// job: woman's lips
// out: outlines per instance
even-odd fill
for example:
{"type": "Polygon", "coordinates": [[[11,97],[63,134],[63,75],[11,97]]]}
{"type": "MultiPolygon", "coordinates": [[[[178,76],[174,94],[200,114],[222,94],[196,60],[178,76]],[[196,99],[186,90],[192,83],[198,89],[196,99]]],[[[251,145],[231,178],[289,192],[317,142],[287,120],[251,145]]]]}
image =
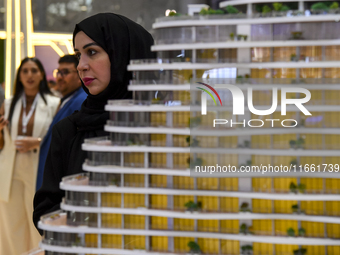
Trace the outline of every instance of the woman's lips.
{"type": "Polygon", "coordinates": [[[86,78],[83,78],[84,85],[87,86],[91,84],[91,83],[94,79],[95,78],[90,78],[84,77],[86,78]]]}

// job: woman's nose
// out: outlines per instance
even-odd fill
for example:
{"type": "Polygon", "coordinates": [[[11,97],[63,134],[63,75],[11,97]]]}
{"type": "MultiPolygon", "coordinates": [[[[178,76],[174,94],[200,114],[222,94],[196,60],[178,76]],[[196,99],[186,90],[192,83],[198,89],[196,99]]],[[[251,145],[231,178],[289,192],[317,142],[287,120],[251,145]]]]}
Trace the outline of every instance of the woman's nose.
{"type": "Polygon", "coordinates": [[[79,60],[79,65],[78,63],[77,70],[80,71],[84,71],[88,70],[88,63],[86,59],[86,57],[81,57],[79,60]]]}

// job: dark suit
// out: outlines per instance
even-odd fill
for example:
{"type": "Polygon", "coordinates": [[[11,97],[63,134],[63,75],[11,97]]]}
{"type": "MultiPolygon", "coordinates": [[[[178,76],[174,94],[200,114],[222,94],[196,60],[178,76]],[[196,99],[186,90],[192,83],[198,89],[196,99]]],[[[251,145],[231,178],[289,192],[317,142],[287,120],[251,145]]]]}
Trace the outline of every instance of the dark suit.
{"type": "Polygon", "coordinates": [[[41,144],[40,148],[39,163],[37,176],[36,189],[37,190],[41,187],[42,183],[45,164],[50,145],[52,136],[52,128],[56,123],[70,115],[75,111],[80,110],[82,102],[86,99],[87,95],[82,88],[79,88],[72,96],[72,98],[58,111],[53,120],[46,135],[41,144]]]}

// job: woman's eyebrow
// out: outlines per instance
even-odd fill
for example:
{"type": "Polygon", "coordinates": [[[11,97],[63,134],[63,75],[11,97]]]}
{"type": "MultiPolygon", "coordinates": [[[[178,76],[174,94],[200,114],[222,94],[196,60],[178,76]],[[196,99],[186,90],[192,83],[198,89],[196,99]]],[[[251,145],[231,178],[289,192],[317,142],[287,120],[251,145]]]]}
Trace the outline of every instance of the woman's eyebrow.
{"type": "MultiPolygon", "coordinates": [[[[98,46],[98,44],[94,42],[87,44],[83,46],[83,50],[84,49],[88,47],[93,45],[98,46]]],[[[74,51],[80,51],[78,49],[74,49],[74,51]]]]}

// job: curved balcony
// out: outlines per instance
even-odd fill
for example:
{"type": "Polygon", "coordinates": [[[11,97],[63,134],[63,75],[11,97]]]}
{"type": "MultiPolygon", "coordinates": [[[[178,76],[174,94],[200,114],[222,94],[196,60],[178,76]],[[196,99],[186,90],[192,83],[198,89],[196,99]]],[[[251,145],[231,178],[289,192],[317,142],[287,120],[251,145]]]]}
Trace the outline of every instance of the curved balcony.
{"type": "Polygon", "coordinates": [[[245,129],[220,128],[216,129],[202,128],[194,129],[186,128],[158,127],[149,127],[137,126],[133,127],[129,126],[115,126],[113,122],[109,122],[104,128],[105,131],[115,133],[142,134],[167,134],[180,135],[203,136],[211,136],[215,137],[226,136],[238,136],[261,135],[288,134],[340,134],[340,130],[337,128],[320,128],[306,127],[290,128],[288,129],[276,127],[277,128],[245,129]]]}
{"type": "MultiPolygon", "coordinates": [[[[298,79],[294,78],[217,78],[213,80],[216,81],[220,84],[231,84],[236,85],[240,87],[240,89],[246,89],[249,85],[255,90],[259,90],[272,89],[273,87],[292,86],[297,86],[309,89],[339,90],[340,79],[336,78],[302,78],[298,79]]],[[[158,91],[157,87],[159,87],[159,90],[169,91],[174,90],[185,90],[186,87],[189,92],[190,88],[189,81],[182,76],[177,74],[176,75],[170,70],[165,70],[158,73],[170,72],[164,75],[160,75],[156,77],[154,72],[150,73],[146,73],[140,78],[136,78],[130,81],[130,86],[134,87],[138,87],[137,91],[149,91],[143,87],[150,89],[150,91],[158,91]],[[180,83],[178,82],[186,80],[186,82],[180,83]]],[[[201,80],[204,82],[204,79],[201,80]]]]}
{"type": "MultiPolygon", "coordinates": [[[[109,207],[94,207],[66,204],[64,201],[61,205],[61,209],[71,213],[84,213],[84,216],[80,216],[80,220],[76,225],[87,225],[95,227],[99,227],[95,224],[88,224],[89,214],[93,214],[93,218],[97,219],[95,215],[99,213],[106,214],[137,215],[144,216],[153,216],[157,217],[161,215],[164,217],[184,219],[207,220],[264,220],[268,219],[277,220],[291,220],[326,223],[334,223],[339,224],[340,222],[338,215],[328,214],[330,215],[298,214],[266,213],[253,213],[249,212],[245,213],[240,212],[236,213],[230,210],[212,211],[189,212],[182,209],[159,209],[151,207],[149,208],[144,207],[126,208],[120,208],[118,205],[109,207]]],[[[73,218],[69,220],[71,226],[75,220],[73,218]]],[[[102,226],[106,228],[111,226],[102,226]]],[[[65,223],[66,225],[66,218],[65,223]]]]}
{"type": "Polygon", "coordinates": [[[202,59],[200,64],[197,59],[196,62],[197,63],[187,62],[159,63],[157,60],[153,62],[149,61],[144,61],[144,63],[139,63],[135,62],[127,67],[129,71],[142,71],[165,70],[204,70],[209,69],[232,68],[243,68],[258,69],[265,68],[269,69],[274,68],[292,68],[296,69],[303,68],[339,68],[339,61],[330,61],[300,62],[262,62],[258,63],[254,62],[248,62],[243,63],[239,62],[226,62],[222,58],[218,63],[215,59],[213,60],[202,59]]]}
{"type": "MultiPolygon", "coordinates": [[[[266,90],[270,91],[274,88],[279,88],[291,86],[299,86],[299,88],[304,88],[310,90],[329,90],[336,91],[340,90],[340,83],[339,79],[336,84],[332,85],[326,83],[318,85],[314,84],[297,83],[282,84],[284,83],[278,84],[257,84],[254,79],[250,78],[249,81],[244,80],[243,82],[237,83],[234,81],[237,79],[233,79],[234,82],[227,81],[222,84],[235,84],[242,90],[246,90],[251,87],[253,91],[261,91],[266,90]]],[[[164,85],[151,85],[137,84],[135,85],[129,85],[128,88],[129,91],[154,93],[153,94],[157,91],[163,91],[167,93],[175,91],[190,91],[191,85],[187,84],[179,85],[172,84],[164,85]]],[[[139,101],[136,97],[134,100],[139,101]]],[[[267,81],[268,83],[268,78],[267,81]]],[[[292,80],[294,79],[289,79],[292,80]]]]}
{"type": "Polygon", "coordinates": [[[283,45],[286,47],[309,46],[329,46],[340,45],[340,39],[318,40],[283,40],[251,41],[233,41],[229,38],[221,42],[216,42],[214,39],[210,42],[191,42],[185,43],[178,39],[176,43],[176,41],[171,43],[169,41],[165,41],[170,44],[157,44],[151,47],[152,51],[164,51],[187,50],[210,49],[219,49],[242,48],[269,47],[283,47],[283,45]]]}
{"type": "MultiPolygon", "coordinates": [[[[283,244],[313,245],[338,245],[339,239],[319,238],[297,237],[297,238],[273,236],[262,236],[234,234],[203,232],[181,231],[166,231],[131,229],[101,229],[89,227],[78,228],[78,233],[74,227],[64,226],[52,226],[46,225],[40,222],[39,227],[44,230],[46,239],[43,239],[42,244],[54,246],[64,246],[73,247],[74,250],[79,249],[83,246],[90,246],[85,242],[77,242],[77,236],[74,236],[73,240],[67,241],[63,241],[72,235],[71,233],[101,234],[143,235],[144,236],[162,236],[164,235],[172,237],[184,237],[191,236],[197,238],[206,238],[206,237],[224,240],[233,240],[264,243],[283,244]],[[54,238],[47,238],[51,235],[54,238]]],[[[112,249],[98,248],[95,253],[104,254],[109,254],[117,252],[112,249]],[[110,251],[112,253],[106,253],[110,251]]],[[[129,252],[128,249],[124,249],[118,253],[121,254],[130,254],[124,252],[129,252]]],[[[87,247],[82,249],[88,249],[87,247]]],[[[44,248],[43,245],[40,247],[44,248]]]]}
{"type": "MultiPolygon", "coordinates": [[[[116,112],[188,112],[192,111],[201,112],[201,105],[181,105],[181,102],[176,103],[175,105],[171,104],[152,104],[151,101],[146,101],[144,105],[141,105],[137,102],[131,101],[130,104],[122,104],[116,100],[117,101],[110,101],[109,104],[105,106],[105,111],[116,112]]],[[[340,112],[340,105],[308,105],[308,110],[314,112],[340,112]]],[[[225,111],[232,112],[233,109],[232,106],[208,106],[207,111],[225,111]]],[[[301,111],[296,107],[291,105],[287,105],[286,110],[288,112],[296,112],[301,111]]],[[[256,106],[257,110],[267,110],[272,106],[256,106]]],[[[281,111],[281,106],[277,106],[274,112],[281,111]]],[[[243,109],[249,112],[248,108],[243,109]]]]}
{"type": "Polygon", "coordinates": [[[142,152],[175,153],[190,153],[213,154],[228,154],[251,155],[265,155],[288,156],[321,156],[325,157],[336,156],[340,156],[340,151],[336,149],[330,150],[331,149],[323,150],[322,148],[312,149],[273,149],[251,148],[216,148],[182,147],[172,147],[156,146],[136,145],[124,146],[113,145],[111,140],[107,138],[102,138],[100,139],[86,139],[84,144],[82,144],[82,148],[84,151],[95,152],[142,152]]]}
{"type": "Polygon", "coordinates": [[[263,14],[254,14],[248,17],[244,14],[211,15],[188,16],[170,17],[163,17],[155,20],[157,21],[151,26],[155,29],[174,27],[210,26],[233,25],[260,24],[267,24],[290,23],[297,23],[316,22],[339,21],[339,14],[334,14],[314,15],[306,16],[302,13],[297,11],[296,16],[292,15],[292,16],[274,17],[270,14],[266,17],[259,17],[263,14]]]}
{"type": "Polygon", "coordinates": [[[137,84],[135,85],[129,85],[128,88],[129,91],[148,91],[146,92],[155,91],[188,91],[190,90],[190,86],[189,84],[185,85],[166,84],[162,85],[153,85],[137,84]]]}
{"type": "Polygon", "coordinates": [[[252,192],[225,191],[209,190],[196,190],[182,189],[160,188],[130,187],[104,186],[75,185],[73,179],[71,183],[64,179],[60,184],[61,189],[70,192],[66,194],[65,203],[78,203],[78,197],[80,202],[85,200],[84,205],[94,206],[98,206],[95,193],[114,193],[135,194],[178,195],[210,196],[223,197],[229,197],[246,198],[257,199],[280,200],[312,201],[340,201],[340,194],[306,194],[274,193],[252,192]],[[84,199],[88,197],[90,199],[84,199]]]}
{"type": "MultiPolygon", "coordinates": [[[[234,6],[248,4],[265,3],[271,3],[274,1],[272,0],[228,0],[226,1],[221,1],[219,5],[220,8],[226,7],[226,6],[230,5],[234,6]]],[[[303,0],[302,3],[305,2],[317,2],[320,0],[303,0]]],[[[288,2],[292,2],[292,0],[282,0],[281,2],[283,3],[288,2]]]]}
{"type": "MultiPolygon", "coordinates": [[[[180,237],[192,236],[198,238],[206,237],[224,240],[233,240],[253,242],[260,242],[279,244],[297,244],[304,245],[316,242],[325,245],[332,245],[338,240],[325,237],[321,235],[309,235],[305,237],[286,237],[284,232],[276,230],[275,235],[277,236],[269,237],[269,231],[253,231],[253,234],[238,234],[238,229],[230,229],[222,227],[217,232],[215,228],[201,228],[194,233],[192,228],[181,228],[181,232],[176,227],[172,230],[164,230],[161,226],[155,225],[150,227],[144,224],[128,224],[125,229],[120,226],[111,224],[98,229],[98,225],[89,226],[88,223],[77,222],[83,226],[75,228],[74,226],[67,226],[63,223],[66,222],[66,218],[60,211],[52,214],[53,220],[45,216],[39,223],[39,227],[44,230],[44,238],[41,247],[46,247],[50,250],[60,249],[60,245],[64,250],[59,250],[67,252],[67,248],[71,248],[73,253],[77,249],[87,249],[92,248],[94,253],[100,252],[102,254],[123,247],[121,241],[113,243],[109,240],[110,235],[137,235],[152,238],[157,236],[180,237]],[[84,234],[91,238],[81,238],[84,234]],[[60,218],[63,218],[64,222],[60,222],[60,218]],[[102,238],[97,240],[97,235],[101,237],[102,238]],[[266,238],[272,239],[267,242],[266,238]]],[[[148,252],[149,250],[137,248],[135,245],[124,245],[124,252],[148,252]]],[[[85,214],[87,218],[91,217],[89,213],[85,214]]],[[[155,251],[154,247],[150,247],[150,251],[155,251]]],[[[97,218],[97,224],[101,224],[97,218]]],[[[72,213],[70,220],[72,220],[72,213]]]]}
{"type": "MultiPolygon", "coordinates": [[[[149,168],[144,168],[144,164],[141,164],[140,167],[120,166],[120,162],[117,162],[117,165],[99,164],[87,161],[87,162],[83,164],[83,170],[89,172],[100,174],[102,173],[107,174],[144,174],[155,175],[178,176],[191,176],[190,169],[185,168],[181,169],[171,168],[158,168],[150,166],[149,168]]],[[[287,177],[298,177],[329,178],[340,178],[340,175],[334,173],[326,172],[315,173],[311,173],[304,171],[292,171],[288,173],[276,172],[268,172],[264,175],[260,172],[251,172],[247,173],[247,177],[287,177]]],[[[228,173],[226,176],[226,173],[214,173],[213,177],[244,177],[244,173],[238,172],[233,173],[228,173]]],[[[104,185],[110,185],[110,180],[105,181],[100,181],[104,185]]],[[[326,193],[334,193],[333,189],[325,192],[326,193]]],[[[207,176],[200,176],[203,177],[212,177],[208,172],[207,176]]],[[[185,189],[187,187],[174,187],[175,188],[181,188],[185,189]]]]}

